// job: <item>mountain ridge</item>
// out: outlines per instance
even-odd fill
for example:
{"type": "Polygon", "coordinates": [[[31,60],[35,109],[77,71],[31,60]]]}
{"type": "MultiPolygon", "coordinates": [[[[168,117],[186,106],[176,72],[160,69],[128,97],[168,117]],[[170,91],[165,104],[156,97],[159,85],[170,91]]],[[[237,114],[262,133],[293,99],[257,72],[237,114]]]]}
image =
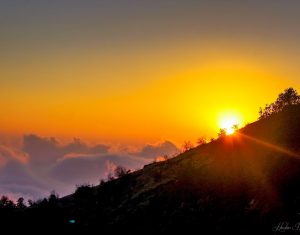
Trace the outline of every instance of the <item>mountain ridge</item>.
{"type": "MultiPolygon", "coordinates": [[[[293,165],[299,165],[299,159],[295,157],[298,153],[287,154],[290,150],[283,151],[287,148],[295,151],[300,150],[296,140],[300,140],[299,127],[295,124],[300,118],[300,105],[287,108],[283,111],[265,119],[252,123],[241,129],[235,135],[223,137],[212,142],[192,149],[170,160],[145,166],[143,169],[116,181],[124,181],[127,177],[134,182],[131,189],[127,191],[127,195],[120,204],[115,205],[117,209],[114,213],[118,216],[110,219],[110,223],[125,231],[132,226],[131,221],[138,221],[138,217],[134,213],[140,214],[140,210],[146,210],[158,204],[153,198],[168,197],[175,194],[178,199],[174,204],[185,209],[194,210],[207,207],[202,201],[201,206],[184,206],[191,202],[185,198],[189,194],[201,201],[213,197],[222,197],[218,199],[210,199],[219,203],[224,195],[229,205],[243,200],[233,201],[229,198],[242,197],[245,201],[241,215],[245,216],[254,211],[259,212],[261,216],[268,216],[273,213],[281,214],[284,209],[279,191],[284,181],[289,181],[291,177],[300,173],[293,165]],[[120,227],[120,220],[126,225],[124,229],[120,227]],[[129,220],[130,215],[134,217],[129,220]],[[132,209],[137,209],[133,213],[132,209]]],[[[167,226],[168,230],[172,230],[178,226],[172,221],[172,226],[167,226]]],[[[178,231],[188,229],[184,226],[174,230],[178,231]]],[[[269,225],[269,233],[276,223],[269,225]]],[[[162,211],[152,212],[156,217],[162,211]]],[[[178,208],[171,213],[183,212],[178,208]]],[[[122,192],[121,188],[113,191],[122,192]]],[[[196,222],[191,228],[197,226],[196,222]]],[[[218,210],[223,207],[219,205],[218,210]]],[[[170,212],[168,207],[166,213],[170,212]]],[[[167,203],[169,199],[162,204],[167,203]]],[[[144,217],[149,219],[148,215],[144,217]]]]}

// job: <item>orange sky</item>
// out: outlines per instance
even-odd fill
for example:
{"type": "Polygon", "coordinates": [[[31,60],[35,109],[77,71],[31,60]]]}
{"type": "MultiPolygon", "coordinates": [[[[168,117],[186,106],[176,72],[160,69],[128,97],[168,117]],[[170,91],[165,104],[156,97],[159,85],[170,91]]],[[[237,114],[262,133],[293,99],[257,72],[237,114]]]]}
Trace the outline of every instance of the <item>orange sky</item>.
{"type": "MultiPolygon", "coordinates": [[[[49,84],[36,84],[32,87],[25,88],[8,84],[6,91],[2,92],[1,107],[6,113],[0,117],[3,132],[16,134],[20,135],[24,133],[37,133],[48,136],[69,137],[79,137],[90,140],[97,140],[113,142],[130,143],[156,142],[165,139],[170,139],[179,144],[188,139],[193,141],[203,135],[210,137],[215,136],[219,128],[218,120],[222,115],[230,113],[241,116],[244,123],[255,121],[258,116],[258,108],[268,102],[272,102],[283,89],[290,86],[299,87],[297,80],[290,80],[283,76],[284,72],[279,68],[261,63],[262,59],[247,58],[238,54],[225,55],[207,55],[205,62],[201,60],[200,52],[195,52],[193,63],[183,63],[174,61],[173,55],[168,59],[172,61],[163,65],[159,65],[169,58],[162,58],[160,62],[152,58],[147,58],[142,62],[135,60],[141,64],[139,67],[131,67],[134,62],[129,59],[128,65],[118,71],[114,71],[108,76],[124,76],[120,84],[117,80],[111,84],[103,83],[97,79],[99,72],[97,66],[85,65],[77,65],[74,69],[79,72],[73,75],[69,85],[60,85],[61,81],[49,81],[49,84]],[[138,77],[144,75],[152,77],[143,82],[139,81],[138,77]],[[81,71],[90,69],[88,75],[81,71]],[[84,84],[75,82],[84,80],[84,84]]],[[[67,77],[71,71],[65,71],[59,67],[46,76],[58,76],[67,77]]],[[[40,76],[29,67],[17,72],[29,76],[40,76]]],[[[186,58],[187,54],[178,54],[177,57],[186,58]]],[[[107,65],[110,69],[114,65],[107,65]]]]}
{"type": "MultiPolygon", "coordinates": [[[[277,95],[288,87],[300,88],[300,72],[298,68],[299,49],[294,40],[282,32],[292,24],[288,22],[281,24],[281,17],[288,20],[280,6],[273,11],[282,13],[275,22],[269,26],[268,18],[273,16],[271,11],[258,16],[266,24],[261,24],[250,16],[244,18],[237,12],[242,11],[255,13],[255,8],[246,9],[238,5],[235,13],[225,9],[214,19],[224,26],[224,30],[216,29],[216,22],[209,21],[207,25],[200,25],[197,12],[192,12],[193,17],[185,18],[186,22],[180,21],[183,25],[177,23],[179,5],[164,9],[155,17],[149,13],[156,10],[147,5],[147,14],[136,14],[134,20],[126,19],[124,24],[110,19],[109,24],[103,19],[91,19],[78,26],[72,18],[75,11],[54,23],[44,15],[34,15],[25,24],[30,36],[26,37],[20,33],[21,19],[14,19],[15,25],[7,25],[7,42],[0,45],[6,50],[1,61],[1,70],[0,105],[2,112],[0,116],[0,130],[3,135],[19,136],[28,133],[65,138],[79,137],[92,142],[100,141],[127,144],[155,142],[167,139],[173,141],[179,145],[186,140],[196,141],[199,136],[213,137],[218,133],[220,116],[231,113],[241,116],[242,124],[257,120],[259,107],[276,99],[277,95]],[[91,33],[98,23],[109,36],[109,41],[91,33]],[[77,35],[77,31],[90,36],[82,38],[77,35]],[[40,25],[33,20],[41,17],[40,25]],[[232,21],[235,17],[243,22],[232,21]],[[90,26],[88,33],[85,23],[90,26]],[[197,34],[192,34],[193,30],[197,30],[197,34]],[[168,29],[167,34],[162,28],[168,29]],[[93,25],[88,23],[93,20],[93,25]],[[201,30],[205,31],[204,37],[201,30]],[[269,27],[273,28],[268,32],[269,27]]],[[[133,11],[126,8],[123,14],[128,15],[133,11]]],[[[220,10],[207,5],[209,11],[220,10]]],[[[55,6],[48,11],[57,12],[55,6]]],[[[299,17],[290,12],[291,17],[299,17]]],[[[118,11],[112,7],[109,11],[118,11]]],[[[76,8],[76,14],[82,10],[76,8]]],[[[211,19],[209,14],[206,19],[211,19]]]]}

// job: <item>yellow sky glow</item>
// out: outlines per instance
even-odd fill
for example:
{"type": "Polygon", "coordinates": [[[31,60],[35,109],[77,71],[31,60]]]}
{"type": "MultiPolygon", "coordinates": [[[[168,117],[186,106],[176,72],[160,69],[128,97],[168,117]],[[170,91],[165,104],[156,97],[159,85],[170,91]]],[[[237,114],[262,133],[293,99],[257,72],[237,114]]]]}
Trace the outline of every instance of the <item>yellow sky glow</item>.
{"type": "Polygon", "coordinates": [[[249,58],[233,52],[224,54],[208,53],[204,55],[199,51],[199,58],[194,57],[190,63],[182,61],[190,56],[191,51],[185,54],[181,50],[179,54],[172,54],[168,57],[150,56],[144,55],[144,62],[136,55],[129,55],[127,59],[123,58],[123,64],[117,69],[112,61],[107,61],[105,66],[96,66],[99,58],[95,56],[88,64],[75,60],[61,64],[53,59],[45,63],[37,62],[36,67],[23,67],[16,71],[6,70],[2,71],[2,76],[13,77],[23,76],[43,79],[29,82],[22,81],[22,87],[8,82],[2,90],[0,104],[5,113],[0,118],[2,133],[21,135],[25,133],[34,133],[47,136],[55,136],[64,138],[78,137],[93,141],[104,141],[122,143],[140,143],[155,142],[166,139],[172,140],[179,145],[186,140],[195,140],[201,136],[215,137],[220,127],[220,117],[226,113],[233,113],[238,116],[239,124],[243,125],[256,120],[258,116],[258,108],[268,102],[272,102],[276,98],[277,94],[287,87],[294,86],[297,90],[298,84],[281,76],[283,72],[281,68],[262,63],[262,59],[249,58]],[[47,72],[47,68],[53,68],[47,72]],[[136,62],[138,66],[133,66],[136,62]]]}

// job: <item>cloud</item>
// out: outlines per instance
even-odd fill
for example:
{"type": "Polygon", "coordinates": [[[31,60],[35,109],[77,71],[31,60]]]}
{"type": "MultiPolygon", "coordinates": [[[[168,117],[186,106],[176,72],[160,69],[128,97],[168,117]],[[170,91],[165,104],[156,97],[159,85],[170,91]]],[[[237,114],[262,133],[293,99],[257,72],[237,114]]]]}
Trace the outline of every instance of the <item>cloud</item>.
{"type": "Polygon", "coordinates": [[[31,134],[29,135],[25,135],[23,139],[23,151],[29,155],[30,163],[32,164],[43,165],[55,162],[62,157],[67,154],[72,153],[91,154],[102,153],[108,153],[109,146],[98,144],[94,146],[88,146],[78,138],[74,138],[72,142],[65,145],[61,145],[58,140],[53,137],[47,138],[43,138],[36,135],[31,134]]]}
{"type": "Polygon", "coordinates": [[[69,158],[65,158],[57,162],[57,164],[52,168],[51,173],[52,177],[60,181],[61,181],[73,184],[90,183],[98,183],[101,179],[106,178],[108,173],[112,172],[112,166],[122,165],[128,169],[135,170],[142,167],[145,163],[144,159],[141,158],[139,161],[125,156],[113,154],[106,155],[99,155],[97,156],[89,155],[73,157],[69,158]]]}
{"type": "Polygon", "coordinates": [[[119,152],[115,150],[116,148],[102,144],[98,144],[90,146],[79,139],[74,139],[69,143],[63,144],[54,137],[46,138],[32,134],[23,136],[23,143],[22,147],[16,146],[15,147],[0,145],[0,194],[6,194],[16,198],[21,195],[27,198],[38,199],[49,195],[50,191],[55,190],[62,196],[73,192],[76,185],[85,183],[98,184],[101,179],[105,179],[109,173],[113,172],[116,166],[120,165],[131,170],[135,170],[141,168],[158,157],[166,154],[170,156],[178,151],[177,147],[172,143],[168,141],[155,145],[146,145],[139,150],[134,152],[126,151],[122,148],[119,152]]]}
{"type": "Polygon", "coordinates": [[[62,147],[65,153],[79,153],[94,154],[107,153],[109,149],[109,146],[101,144],[99,144],[89,147],[91,146],[88,146],[79,139],[74,137],[73,142],[72,142],[67,145],[62,147]]]}
{"type": "Polygon", "coordinates": [[[43,165],[48,164],[52,162],[54,162],[61,157],[64,153],[63,149],[59,146],[58,141],[54,138],[53,137],[49,138],[42,138],[38,136],[32,134],[30,135],[25,135],[23,138],[23,151],[28,154],[30,163],[32,164],[43,165]]]}
{"type": "Polygon", "coordinates": [[[45,195],[48,191],[46,182],[43,182],[36,177],[32,174],[31,174],[30,170],[27,166],[26,161],[19,160],[23,155],[22,153],[19,159],[16,157],[14,151],[10,151],[14,154],[10,155],[6,155],[5,164],[0,165],[0,195],[9,195],[15,199],[21,196],[28,198],[39,198],[45,195]]]}
{"type": "Polygon", "coordinates": [[[13,159],[19,162],[26,163],[28,160],[28,155],[22,152],[12,148],[4,145],[0,145],[0,166],[6,164],[8,160],[13,159]]]}
{"type": "Polygon", "coordinates": [[[173,143],[169,141],[165,141],[165,142],[155,145],[149,145],[149,144],[142,148],[142,150],[136,153],[136,155],[145,157],[146,158],[150,158],[155,159],[156,157],[166,155],[171,156],[179,152],[179,149],[173,143]]]}

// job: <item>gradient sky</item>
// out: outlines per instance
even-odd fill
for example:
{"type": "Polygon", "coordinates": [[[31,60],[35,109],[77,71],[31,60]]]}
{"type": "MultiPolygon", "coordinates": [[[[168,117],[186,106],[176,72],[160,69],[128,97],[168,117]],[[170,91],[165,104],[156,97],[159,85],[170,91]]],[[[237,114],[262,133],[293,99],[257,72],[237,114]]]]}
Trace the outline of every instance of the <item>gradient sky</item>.
{"type": "Polygon", "coordinates": [[[3,138],[31,133],[46,136],[65,138],[79,137],[92,142],[103,142],[127,144],[152,143],[168,139],[180,145],[185,139],[194,141],[202,135],[215,136],[219,128],[218,119],[225,113],[234,113],[241,116],[243,123],[255,121],[258,116],[258,108],[266,103],[271,102],[286,88],[291,86],[300,90],[300,40],[300,2],[288,0],[253,1],[171,0],[148,1],[142,0],[84,1],[68,0],[2,0],[0,4],[0,49],[1,53],[0,62],[0,131],[3,138]]]}

